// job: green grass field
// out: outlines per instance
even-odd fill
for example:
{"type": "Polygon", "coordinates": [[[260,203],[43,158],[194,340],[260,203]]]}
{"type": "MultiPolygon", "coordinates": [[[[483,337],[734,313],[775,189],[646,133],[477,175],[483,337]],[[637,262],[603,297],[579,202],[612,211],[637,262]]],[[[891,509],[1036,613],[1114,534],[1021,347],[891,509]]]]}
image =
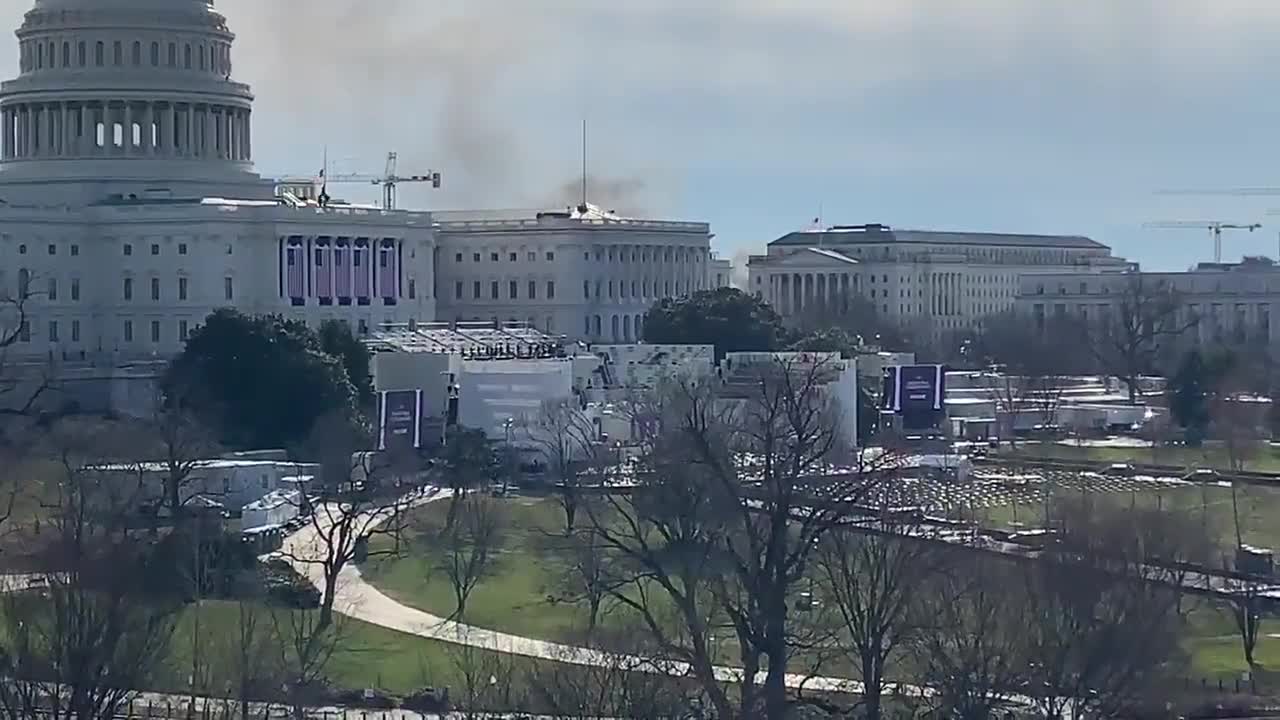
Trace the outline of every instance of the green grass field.
{"type": "MultiPolygon", "coordinates": [[[[580,640],[586,613],[578,606],[553,601],[562,561],[557,558],[554,537],[561,529],[562,518],[558,505],[551,499],[515,498],[507,500],[512,527],[494,574],[480,583],[469,602],[466,622],[519,635],[570,642],[580,640]]],[[[1204,601],[1189,616],[1182,643],[1189,657],[1188,678],[1233,679],[1246,669],[1241,646],[1230,617],[1204,601]]],[[[367,578],[385,592],[405,604],[446,616],[453,610],[453,600],[447,581],[430,578],[431,550],[413,543],[414,556],[382,557],[366,563],[363,570],[367,578]]],[[[1266,522],[1280,507],[1280,494],[1241,495],[1242,522],[1247,525],[1246,541],[1264,544],[1273,538],[1280,542],[1280,530],[1266,522]]],[[[1280,673],[1280,619],[1266,621],[1255,653],[1263,671],[1280,673]]],[[[1158,501],[1173,512],[1201,513],[1203,506],[1199,488],[1173,488],[1158,501]]],[[[1210,488],[1210,521],[1219,522],[1224,514],[1230,515],[1229,489],[1210,488]]],[[[441,521],[448,507],[442,501],[416,511],[417,521],[441,521]]],[[[825,671],[839,675],[849,669],[831,666],[825,671]]],[[[1115,495],[1115,502],[1128,502],[1128,496],[1115,495]]],[[[1021,517],[1028,517],[1034,510],[1024,507],[1021,517]]],[[[1158,502],[1140,495],[1138,501],[1158,502]]]]}

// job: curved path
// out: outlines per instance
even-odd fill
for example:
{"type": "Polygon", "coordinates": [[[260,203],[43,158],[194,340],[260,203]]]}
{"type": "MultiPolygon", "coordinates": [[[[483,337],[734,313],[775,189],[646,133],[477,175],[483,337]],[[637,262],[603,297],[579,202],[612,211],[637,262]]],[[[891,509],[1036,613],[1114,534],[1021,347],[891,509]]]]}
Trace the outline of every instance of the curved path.
{"type": "MultiPolygon", "coordinates": [[[[619,667],[634,671],[683,676],[690,672],[687,663],[615,653],[535,639],[460,623],[402,604],[384,594],[366,580],[354,563],[350,563],[340,572],[334,607],[340,614],[372,624],[421,637],[503,653],[576,665],[619,667]]],[[[323,567],[316,562],[307,562],[305,558],[323,556],[323,545],[318,538],[317,523],[324,523],[325,512],[322,506],[312,523],[286,538],[277,556],[288,560],[295,569],[323,591],[323,567]]],[[[854,693],[861,691],[861,683],[850,679],[789,674],[785,680],[790,688],[818,691],[854,693]]],[[[724,682],[736,682],[742,680],[741,668],[716,666],[716,676],[724,682]]],[[[384,522],[389,516],[372,511],[357,522],[357,527],[371,529],[384,522]]],[[[434,489],[411,502],[411,507],[424,505],[448,497],[448,493],[434,489]]],[[[902,691],[917,693],[920,689],[903,686],[902,691]]]]}

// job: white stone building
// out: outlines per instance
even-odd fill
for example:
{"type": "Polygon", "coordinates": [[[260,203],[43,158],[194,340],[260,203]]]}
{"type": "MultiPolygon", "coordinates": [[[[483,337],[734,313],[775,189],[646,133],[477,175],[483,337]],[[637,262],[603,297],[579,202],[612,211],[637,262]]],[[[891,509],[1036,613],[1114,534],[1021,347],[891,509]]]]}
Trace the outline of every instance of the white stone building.
{"type": "Polygon", "coordinates": [[[905,327],[925,325],[935,332],[969,328],[986,316],[1013,308],[1021,276],[1057,272],[1095,272],[1124,265],[1124,261],[1113,257],[1108,247],[1087,237],[904,230],[874,224],[823,228],[790,233],[770,243],[766,256],[752,256],[748,265],[749,291],[772,304],[784,318],[793,318],[820,305],[839,304],[844,296],[861,296],[870,302],[882,318],[905,327]]]}
{"type": "Polygon", "coordinates": [[[504,217],[478,213],[438,213],[437,291],[438,319],[445,321],[472,320],[519,321],[553,334],[589,341],[628,342],[641,338],[644,313],[657,301],[709,288],[711,228],[705,223],[659,221],[624,218],[588,205],[563,211],[504,217]]]}
{"type": "Polygon", "coordinates": [[[1180,324],[1195,324],[1186,337],[1207,343],[1222,342],[1255,342],[1274,345],[1280,338],[1273,328],[1273,318],[1280,309],[1280,267],[1265,258],[1245,258],[1241,263],[1201,263],[1191,270],[1178,272],[1055,273],[1022,278],[1016,300],[1018,310],[1038,320],[1055,317],[1072,317],[1086,322],[1116,311],[1122,299],[1135,293],[1134,283],[1140,282],[1143,293],[1170,291],[1176,293],[1182,305],[1180,324]]]}
{"type": "Polygon", "coordinates": [[[209,0],[36,0],[21,26],[18,77],[0,84],[0,296],[0,328],[19,329],[20,341],[6,353],[9,364],[56,361],[69,373],[76,366],[109,368],[174,354],[187,334],[213,310],[227,305],[249,313],[277,313],[315,325],[326,319],[344,320],[356,330],[437,320],[519,320],[573,339],[625,341],[640,337],[643,313],[656,300],[707,288],[712,280],[707,224],[627,219],[589,207],[516,217],[477,213],[445,216],[315,200],[314,189],[280,185],[253,172],[252,92],[232,74],[233,33],[209,0]]]}

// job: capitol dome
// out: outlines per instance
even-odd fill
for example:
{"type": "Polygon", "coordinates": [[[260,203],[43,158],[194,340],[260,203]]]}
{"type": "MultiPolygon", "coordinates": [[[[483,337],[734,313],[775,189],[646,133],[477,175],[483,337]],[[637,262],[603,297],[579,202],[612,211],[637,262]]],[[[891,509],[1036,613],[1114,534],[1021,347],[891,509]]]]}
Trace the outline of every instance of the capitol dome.
{"type": "Polygon", "coordinates": [[[248,179],[252,176],[252,94],[248,86],[231,80],[233,34],[212,3],[200,0],[36,0],[17,32],[19,50],[18,77],[0,84],[0,125],[3,129],[0,168],[5,176],[145,177],[159,179],[248,179]]]}

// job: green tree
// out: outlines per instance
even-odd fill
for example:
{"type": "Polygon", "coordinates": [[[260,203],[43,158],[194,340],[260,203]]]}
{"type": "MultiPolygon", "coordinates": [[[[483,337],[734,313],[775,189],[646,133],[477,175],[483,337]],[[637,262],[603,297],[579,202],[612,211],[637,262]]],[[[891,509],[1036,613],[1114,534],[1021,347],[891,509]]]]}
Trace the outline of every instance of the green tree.
{"type": "Polygon", "coordinates": [[[1212,418],[1211,403],[1226,377],[1237,364],[1237,356],[1228,348],[1216,352],[1202,353],[1197,349],[1192,349],[1184,354],[1175,373],[1170,377],[1167,388],[1170,412],[1184,429],[1186,442],[1198,446],[1207,436],[1212,418]]]}
{"type": "Polygon", "coordinates": [[[810,352],[840,352],[843,358],[855,357],[860,344],[859,339],[840,327],[828,327],[813,331],[790,344],[788,350],[810,352]]]}
{"type": "Polygon", "coordinates": [[[225,446],[236,448],[289,448],[305,438],[316,418],[338,411],[353,417],[356,392],[341,361],[323,351],[318,337],[302,323],[275,316],[251,317],[227,308],[213,312],[189,337],[181,354],[172,361],[161,383],[167,397],[181,387],[183,403],[208,427],[215,429],[225,446]]]}
{"type": "Polygon", "coordinates": [[[374,401],[374,391],[371,372],[371,354],[365,344],[355,337],[347,323],[336,320],[326,320],[319,326],[318,337],[322,351],[339,359],[344,367],[348,378],[356,392],[360,408],[372,408],[374,401]]]}
{"type": "Polygon", "coordinates": [[[657,344],[713,344],[718,360],[727,352],[776,350],[786,345],[788,334],[776,312],[766,302],[734,288],[721,288],[674,299],[665,299],[654,305],[646,314],[644,325],[644,341],[657,344]]]}

